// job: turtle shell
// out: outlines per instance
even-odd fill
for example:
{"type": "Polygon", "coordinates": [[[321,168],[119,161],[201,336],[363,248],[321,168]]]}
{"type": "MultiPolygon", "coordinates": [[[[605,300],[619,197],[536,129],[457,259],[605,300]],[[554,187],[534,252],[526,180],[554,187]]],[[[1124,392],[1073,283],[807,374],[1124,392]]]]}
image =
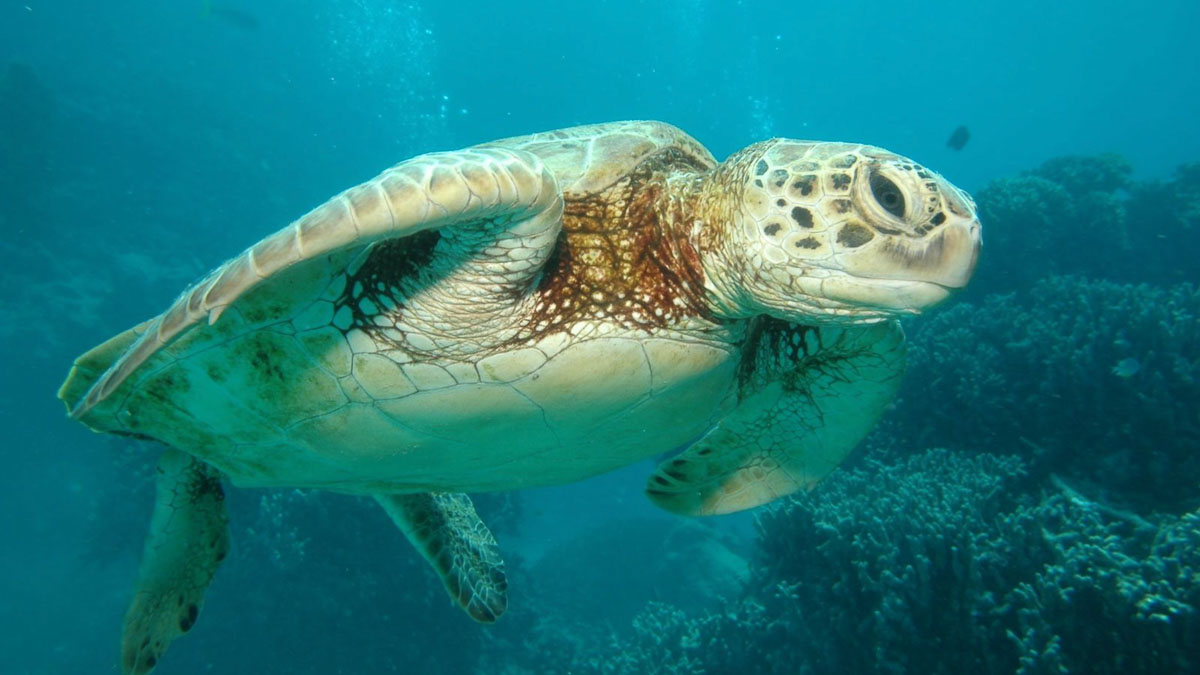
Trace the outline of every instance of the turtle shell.
{"type": "MultiPolygon", "coordinates": [[[[650,224],[639,210],[639,198],[665,174],[707,170],[716,162],[689,136],[667,124],[638,122],[586,127],[488,143],[480,151],[505,150],[534,156],[550,174],[563,206],[538,264],[501,234],[520,230],[522,219],[486,214],[373,241],[357,241],[280,267],[207,315],[179,321],[184,327],[148,347],[172,313],[129,330],[81,357],[59,395],[75,410],[90,395],[98,401],[85,407],[80,418],[95,430],[151,438],[201,458],[225,472],[236,484],[315,487],[353,493],[505,489],[575,480],[685,445],[705,433],[733,404],[738,330],[710,320],[670,266],[687,256],[645,236],[650,224]],[[499,281],[471,266],[507,254],[499,281]],[[112,372],[126,370],[114,384],[112,372]],[[142,353],[130,367],[130,353],[142,353]]],[[[176,304],[197,305],[195,289],[176,304]]],[[[437,195],[436,171],[423,188],[437,195]]],[[[460,161],[451,153],[441,153],[437,162],[460,161]]],[[[440,216],[427,208],[426,222],[440,216]]]]}

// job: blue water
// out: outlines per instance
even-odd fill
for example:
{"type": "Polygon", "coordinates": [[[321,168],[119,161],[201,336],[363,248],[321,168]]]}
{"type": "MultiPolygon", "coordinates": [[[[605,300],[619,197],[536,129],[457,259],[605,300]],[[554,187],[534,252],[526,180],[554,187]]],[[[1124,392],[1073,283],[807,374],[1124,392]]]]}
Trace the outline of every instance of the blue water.
{"type": "Polygon", "coordinates": [[[684,128],[720,157],[772,136],[869,142],[917,159],[976,195],[984,209],[985,254],[977,285],[952,307],[913,324],[914,364],[894,409],[830,488],[791,510],[685,523],[654,509],[641,494],[648,462],[577,485],[521,493],[485,502],[509,565],[511,614],[489,629],[464,618],[383,514],[366,501],[310,493],[229,490],[235,549],[213,584],[197,628],[174,644],[156,673],[587,672],[756,672],[1053,671],[1197,672],[1200,600],[1200,420],[1200,336],[1195,257],[1200,255],[1200,171],[1176,173],[1178,166],[1200,161],[1200,60],[1194,44],[1200,4],[1185,0],[1153,4],[1078,1],[793,3],[603,0],[588,3],[230,0],[207,11],[203,2],[5,0],[0,12],[0,373],[0,506],[5,544],[0,554],[0,650],[11,673],[119,673],[116,645],[152,502],[152,446],[93,435],[66,418],[54,393],[75,354],[161,310],[188,282],[331,195],[412,154],[579,124],[624,119],[662,119],[684,128]],[[960,504],[979,516],[941,529],[893,518],[866,495],[885,482],[917,504],[960,504]],[[1055,157],[1123,156],[1120,181],[1074,184],[1076,173],[1037,168],[1055,157]],[[968,541],[992,567],[973,577],[955,560],[968,541]],[[1097,571],[1102,547],[1133,561],[1107,577],[1097,571]],[[894,545],[871,550],[863,532],[883,521],[894,545]],[[970,142],[959,152],[945,142],[959,124],[970,128],[970,142]],[[1040,529],[1058,538],[1029,542],[1017,534],[1040,529]],[[952,498],[929,486],[950,481],[963,488],[952,498]],[[1024,469],[992,463],[991,455],[1016,456],[1024,469]],[[929,619],[940,613],[964,617],[957,628],[929,619]],[[838,537],[811,552],[839,516],[838,537]],[[949,537],[966,537],[950,554],[936,553],[949,537]],[[817,585],[858,590],[804,595],[817,585]]]}

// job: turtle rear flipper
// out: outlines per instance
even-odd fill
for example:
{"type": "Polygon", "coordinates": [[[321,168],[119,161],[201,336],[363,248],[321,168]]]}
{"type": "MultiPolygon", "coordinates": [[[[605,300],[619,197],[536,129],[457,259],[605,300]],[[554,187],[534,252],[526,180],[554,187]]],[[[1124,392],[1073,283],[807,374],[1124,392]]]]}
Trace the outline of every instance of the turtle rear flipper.
{"type": "Polygon", "coordinates": [[[157,468],[156,502],[132,600],[124,619],[121,660],[123,672],[129,675],[148,673],[154,668],[171,642],[191,629],[195,623],[206,591],[218,566],[229,550],[228,518],[218,473],[200,461],[171,448],[162,455],[157,468]]]}
{"type": "Polygon", "coordinates": [[[422,493],[399,495],[376,495],[377,500],[409,540],[434,568],[454,602],[480,623],[493,623],[507,608],[507,583],[496,540],[477,514],[467,495],[454,493],[422,493]]]}
{"type": "Polygon", "coordinates": [[[678,456],[661,464],[648,481],[647,494],[654,503],[672,512],[687,515],[712,515],[750,509],[804,488],[811,488],[831,472],[870,431],[899,386],[905,360],[903,333],[897,321],[860,326],[815,328],[764,318],[752,329],[743,358],[740,399],[737,408],[711,432],[678,456]]]}

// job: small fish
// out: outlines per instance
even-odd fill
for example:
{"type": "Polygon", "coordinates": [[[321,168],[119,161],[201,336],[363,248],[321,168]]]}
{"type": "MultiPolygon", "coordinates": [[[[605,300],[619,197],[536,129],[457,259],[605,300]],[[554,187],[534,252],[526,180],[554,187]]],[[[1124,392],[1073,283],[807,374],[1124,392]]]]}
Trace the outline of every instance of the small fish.
{"type": "Polygon", "coordinates": [[[1122,360],[1113,367],[1111,372],[1117,377],[1126,378],[1132,377],[1140,371],[1141,365],[1139,361],[1135,358],[1130,357],[1122,360]]]}
{"type": "Polygon", "coordinates": [[[970,133],[968,129],[965,125],[959,125],[953,132],[947,141],[946,145],[951,148],[957,151],[962,150],[970,139],[970,133]]]}
{"type": "Polygon", "coordinates": [[[217,18],[234,27],[248,31],[256,31],[261,28],[261,24],[257,17],[244,10],[235,7],[222,5],[214,5],[211,1],[205,0],[201,16],[217,18]]]}

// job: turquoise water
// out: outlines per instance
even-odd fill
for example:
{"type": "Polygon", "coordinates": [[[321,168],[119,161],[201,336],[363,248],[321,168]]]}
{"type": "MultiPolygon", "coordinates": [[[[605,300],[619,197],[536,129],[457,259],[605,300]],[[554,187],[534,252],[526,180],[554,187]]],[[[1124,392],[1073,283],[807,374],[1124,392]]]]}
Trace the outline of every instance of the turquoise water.
{"type": "Polygon", "coordinates": [[[910,322],[911,366],[899,397],[876,432],[826,485],[784,508],[690,522],[656,511],[641,494],[649,462],[577,485],[483,498],[479,507],[500,540],[509,570],[510,613],[490,629],[466,620],[381,511],[365,500],[296,491],[229,490],[234,549],[213,583],[197,627],[172,646],[156,673],[962,672],[1197,672],[1200,599],[1200,298],[1195,290],[1200,250],[1200,94],[1194,38],[1200,6],[1185,0],[1156,3],[1152,11],[1116,2],[1005,3],[479,2],[111,2],[16,1],[0,4],[0,344],[7,359],[0,385],[0,504],[7,544],[0,549],[0,649],[10,673],[117,672],[119,632],[152,503],[155,448],[94,435],[66,419],[54,393],[75,354],[161,310],[188,282],[331,195],[410,155],[547,129],[619,119],[661,119],[681,126],[720,157],[772,136],[868,142],[914,158],[975,194],[983,217],[985,252],[974,286],[929,318],[910,322]],[[963,150],[946,146],[960,124],[971,132],[963,150]]]}

